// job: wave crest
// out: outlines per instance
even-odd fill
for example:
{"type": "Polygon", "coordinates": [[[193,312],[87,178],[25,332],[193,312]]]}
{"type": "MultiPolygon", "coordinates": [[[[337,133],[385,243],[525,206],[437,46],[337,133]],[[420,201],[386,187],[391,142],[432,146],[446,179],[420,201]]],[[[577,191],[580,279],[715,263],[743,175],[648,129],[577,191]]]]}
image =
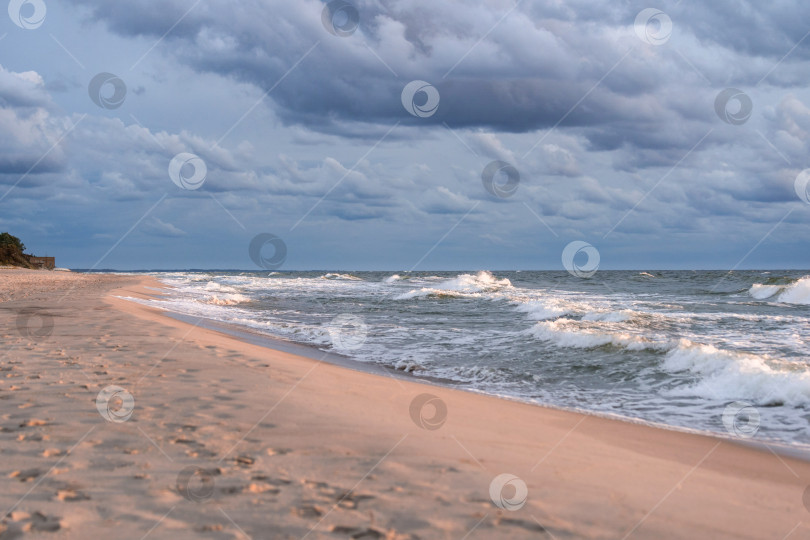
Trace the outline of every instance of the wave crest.
{"type": "Polygon", "coordinates": [[[482,271],[475,274],[462,274],[456,277],[439,283],[432,287],[426,287],[398,295],[393,299],[404,300],[423,297],[453,297],[480,296],[484,293],[491,293],[513,288],[508,278],[498,279],[490,271],[482,271]]]}
{"type": "Polygon", "coordinates": [[[541,340],[551,342],[558,346],[573,348],[594,348],[609,345],[635,351],[646,350],[664,350],[668,349],[668,344],[655,341],[625,332],[617,332],[613,333],[585,330],[577,328],[579,322],[573,319],[561,318],[554,321],[542,321],[527,331],[534,337],[541,340]]]}
{"type": "Polygon", "coordinates": [[[204,303],[214,305],[224,306],[235,305],[251,301],[250,298],[240,294],[223,294],[219,295],[210,295],[204,299],[204,303]]]}
{"type": "Polygon", "coordinates": [[[668,352],[662,366],[666,370],[672,372],[682,372],[687,371],[698,376],[698,380],[694,384],[667,392],[676,395],[697,395],[704,398],[723,399],[746,399],[761,405],[783,404],[801,405],[810,403],[810,372],[806,369],[778,369],[770,365],[767,358],[747,353],[721,350],[711,345],[696,344],[682,338],[674,349],[668,352]]]}
{"type": "Polygon", "coordinates": [[[321,276],[320,275],[320,279],[335,280],[361,281],[363,281],[363,279],[356,276],[350,274],[332,273],[328,273],[321,276]]]}
{"type": "Polygon", "coordinates": [[[759,300],[773,299],[778,302],[801,305],[810,305],[810,276],[806,276],[788,284],[762,284],[756,283],[752,285],[748,292],[752,298],[759,300]]]}

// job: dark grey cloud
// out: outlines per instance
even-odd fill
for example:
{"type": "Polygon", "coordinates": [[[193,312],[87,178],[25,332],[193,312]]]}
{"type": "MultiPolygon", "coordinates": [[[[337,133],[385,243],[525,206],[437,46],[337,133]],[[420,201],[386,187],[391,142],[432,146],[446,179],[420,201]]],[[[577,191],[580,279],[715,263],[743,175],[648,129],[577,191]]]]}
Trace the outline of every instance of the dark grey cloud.
{"type": "MultiPolygon", "coordinates": [[[[732,72],[737,83],[753,84],[802,38],[801,15],[810,15],[810,8],[724,1],[672,8],[675,31],[669,47],[653,48],[636,39],[632,27],[636,14],[647,5],[635,1],[621,6],[589,2],[572,3],[536,2],[520,6],[495,26],[512,5],[504,3],[355,2],[362,18],[360,30],[348,38],[332,37],[321,26],[322,3],[316,1],[290,2],[207,2],[191,9],[192,3],[179,0],[164,2],[159,10],[145,0],[120,5],[98,0],[75,0],[92,8],[93,16],[121,35],[159,38],[185,14],[159,46],[161,51],[202,72],[213,72],[268,89],[285,77],[270,95],[278,116],[285,122],[341,134],[341,124],[362,123],[439,125],[445,122],[454,127],[482,127],[498,131],[523,132],[555,126],[597,128],[586,133],[596,149],[613,149],[625,144],[653,149],[694,139],[691,132],[681,141],[655,127],[665,122],[673,124],[684,118],[696,122],[711,122],[711,99],[732,72]],[[435,116],[414,119],[402,109],[399,92],[412,79],[426,80],[440,90],[441,103],[435,116]],[[695,46],[714,47],[719,61],[697,74],[687,58],[695,46]],[[703,76],[714,82],[702,91],[701,102],[683,103],[694,94],[683,90],[684,76],[693,81],[703,76]],[[316,42],[316,49],[292,71],[287,73],[316,42]],[[574,103],[588,93],[587,101],[572,110],[574,103]]],[[[773,75],[772,83],[782,80],[807,53],[809,43],[798,46],[792,58],[773,75]]]]}
{"type": "MultiPolygon", "coordinates": [[[[499,131],[523,132],[550,127],[562,119],[561,126],[602,127],[594,136],[594,144],[602,146],[615,121],[636,121],[641,126],[680,117],[676,102],[662,101],[656,91],[686,75],[697,77],[690,67],[672,65],[681,59],[662,50],[651,51],[633,35],[632,24],[640,7],[576,6],[564,10],[551,1],[518,8],[495,27],[510,5],[408,2],[395,3],[357,2],[362,22],[360,31],[347,38],[334,37],[322,28],[319,14],[324,4],[311,0],[302,2],[243,2],[236,8],[227,2],[209,2],[192,9],[159,45],[160,51],[202,72],[212,72],[269,89],[284,77],[270,95],[278,116],[285,122],[333,132],[338,124],[362,123],[440,125],[445,122],[454,127],[482,127],[499,131]],[[442,99],[436,115],[417,119],[404,112],[399,96],[406,83],[413,79],[425,80],[438,88],[442,99]],[[578,99],[588,94],[587,101],[572,110],[578,99]],[[317,42],[316,48],[301,61],[302,56],[317,42]],[[299,60],[301,65],[288,72],[299,60]]],[[[93,8],[93,15],[121,35],[159,37],[192,5],[182,1],[165,2],[159,11],[149,2],[137,1],[114,7],[100,0],[76,0],[93,8]]],[[[675,26],[679,33],[694,38],[693,17],[683,11],[675,26]]],[[[716,22],[723,20],[724,10],[702,7],[703,17],[716,22]]],[[[621,142],[643,145],[650,137],[631,138],[624,132],[621,142]]],[[[706,119],[712,108],[703,107],[704,115],[692,113],[691,117],[706,119]]],[[[715,44],[728,46],[722,35],[716,35],[715,44]]]]}

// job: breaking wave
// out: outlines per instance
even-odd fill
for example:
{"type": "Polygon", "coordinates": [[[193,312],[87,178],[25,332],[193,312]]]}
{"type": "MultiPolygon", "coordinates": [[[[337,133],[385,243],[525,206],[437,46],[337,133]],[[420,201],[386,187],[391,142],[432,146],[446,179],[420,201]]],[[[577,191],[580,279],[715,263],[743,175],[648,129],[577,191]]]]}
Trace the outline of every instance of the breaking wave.
{"type": "Polygon", "coordinates": [[[251,298],[248,297],[241,294],[222,294],[218,295],[211,295],[202,300],[207,304],[223,306],[235,305],[251,301],[251,298]]]}
{"type": "Polygon", "coordinates": [[[810,305],[810,276],[806,276],[788,284],[754,284],[748,291],[750,296],[758,300],[772,299],[777,302],[801,305],[810,305]]]}
{"type": "Polygon", "coordinates": [[[644,350],[666,350],[669,346],[666,341],[659,341],[627,332],[606,332],[593,329],[581,329],[577,320],[565,318],[561,318],[553,321],[543,321],[538,323],[527,332],[538,339],[551,342],[560,347],[579,348],[583,349],[600,347],[609,345],[635,351],[644,350]]]}
{"type": "Polygon", "coordinates": [[[491,273],[487,271],[482,271],[475,274],[462,274],[456,277],[439,283],[432,287],[425,287],[417,289],[395,296],[394,300],[403,300],[427,297],[451,297],[480,296],[484,293],[489,293],[502,291],[513,287],[509,279],[498,279],[491,273]]]}
{"type": "Polygon", "coordinates": [[[804,367],[782,365],[777,367],[772,360],[765,357],[747,353],[722,350],[710,345],[702,345],[683,339],[678,342],[677,346],[667,353],[662,367],[671,373],[688,372],[697,377],[694,383],[668,392],[674,395],[697,395],[704,398],[729,400],[743,398],[760,405],[789,405],[798,406],[810,403],[810,372],[804,367]]]}
{"type": "Polygon", "coordinates": [[[363,281],[363,279],[358,277],[351,274],[332,273],[328,273],[321,276],[321,279],[334,280],[363,281]]]}

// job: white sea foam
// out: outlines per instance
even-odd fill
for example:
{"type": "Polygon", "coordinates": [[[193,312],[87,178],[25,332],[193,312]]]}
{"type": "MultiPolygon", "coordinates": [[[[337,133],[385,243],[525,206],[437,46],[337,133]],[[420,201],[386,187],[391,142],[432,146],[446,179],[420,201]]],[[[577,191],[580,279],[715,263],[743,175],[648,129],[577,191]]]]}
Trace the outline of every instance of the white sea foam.
{"type": "Polygon", "coordinates": [[[624,322],[629,320],[633,317],[633,312],[629,310],[624,310],[620,311],[600,312],[594,312],[586,313],[582,318],[583,321],[619,322],[624,322]]]}
{"type": "Polygon", "coordinates": [[[328,273],[321,276],[321,279],[336,280],[363,281],[362,278],[349,274],[332,273],[328,273]]]}
{"type": "Polygon", "coordinates": [[[251,301],[249,297],[239,294],[222,294],[218,295],[211,295],[206,297],[203,301],[208,304],[223,306],[235,305],[251,301]]]}
{"type": "Polygon", "coordinates": [[[433,296],[479,296],[483,293],[491,293],[511,288],[513,284],[507,279],[498,279],[491,273],[487,271],[482,271],[475,274],[462,274],[454,278],[440,282],[434,286],[417,289],[398,295],[393,299],[402,300],[433,296]]]}
{"type": "Polygon", "coordinates": [[[561,316],[570,314],[572,310],[570,304],[565,303],[560,299],[541,299],[539,300],[532,300],[524,302],[518,305],[516,309],[521,312],[527,313],[528,320],[542,320],[553,319],[561,316]]]}
{"type": "Polygon", "coordinates": [[[630,320],[635,313],[631,310],[624,310],[612,311],[605,308],[609,307],[599,303],[588,302],[559,296],[549,296],[538,299],[518,300],[517,311],[527,313],[528,320],[547,320],[565,316],[581,316],[581,321],[598,322],[607,322],[618,323],[630,320]]]}
{"type": "Polygon", "coordinates": [[[775,366],[772,360],[765,357],[746,353],[722,350],[710,345],[695,344],[687,340],[680,340],[677,346],[668,352],[661,367],[672,373],[689,372],[697,376],[697,381],[687,386],[669,391],[675,395],[697,395],[705,398],[729,400],[734,399],[745,399],[761,405],[782,403],[795,406],[810,404],[810,372],[804,367],[791,368],[785,365],[775,366]]]}
{"type": "Polygon", "coordinates": [[[804,277],[788,287],[779,295],[779,301],[787,303],[807,305],[810,304],[810,277],[804,277]]]}
{"type": "Polygon", "coordinates": [[[582,327],[579,321],[566,318],[562,318],[552,321],[540,321],[528,331],[531,335],[540,340],[551,342],[560,347],[579,348],[594,348],[606,345],[611,345],[629,350],[666,350],[668,343],[649,339],[645,337],[625,332],[604,332],[582,327]]]}
{"type": "Polygon", "coordinates": [[[777,285],[755,284],[749,289],[749,295],[758,300],[772,299],[778,302],[802,305],[810,305],[810,276],[806,276],[790,284],[786,285],[777,285]]]}
{"type": "Polygon", "coordinates": [[[213,281],[206,281],[202,289],[206,291],[213,291],[231,293],[237,293],[238,289],[229,286],[213,281]]]}
{"type": "Polygon", "coordinates": [[[749,291],[750,296],[754,298],[759,300],[763,300],[772,297],[783,289],[783,286],[775,285],[753,284],[749,291]]]}
{"type": "Polygon", "coordinates": [[[396,274],[394,274],[382,280],[386,283],[392,283],[398,281],[402,279],[400,275],[396,274]]]}

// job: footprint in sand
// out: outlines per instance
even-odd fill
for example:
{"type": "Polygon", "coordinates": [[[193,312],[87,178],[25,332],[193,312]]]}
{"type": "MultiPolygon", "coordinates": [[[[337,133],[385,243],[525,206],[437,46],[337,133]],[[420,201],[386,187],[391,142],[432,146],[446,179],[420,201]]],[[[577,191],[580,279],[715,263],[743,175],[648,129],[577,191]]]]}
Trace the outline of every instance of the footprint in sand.
{"type": "Polygon", "coordinates": [[[330,532],[335,534],[348,535],[351,539],[366,540],[384,538],[388,536],[386,533],[370,528],[346,526],[338,526],[340,525],[330,527],[330,532]]]}
{"type": "Polygon", "coordinates": [[[49,516],[37,511],[32,514],[20,511],[16,511],[8,515],[0,525],[0,538],[7,539],[17,538],[25,533],[34,532],[56,532],[62,528],[60,518],[53,516],[49,516]]]}
{"type": "Polygon", "coordinates": [[[237,457],[233,459],[237,466],[244,468],[248,468],[252,466],[255,462],[254,458],[249,456],[243,455],[237,457]]]}
{"type": "Polygon", "coordinates": [[[359,504],[368,500],[374,499],[375,497],[370,495],[358,494],[350,492],[344,492],[343,494],[337,497],[338,505],[343,508],[350,509],[354,509],[358,508],[359,504]]]}
{"type": "Polygon", "coordinates": [[[216,453],[206,448],[205,445],[187,437],[180,436],[175,438],[170,441],[171,444],[183,445],[187,447],[185,454],[190,457],[199,458],[207,458],[216,457],[216,453]]]}
{"type": "Polygon", "coordinates": [[[493,522],[493,525],[497,527],[501,527],[505,526],[516,527],[532,532],[539,533],[545,533],[549,532],[548,530],[537,522],[519,519],[506,518],[499,514],[493,522]]]}
{"type": "Polygon", "coordinates": [[[65,488],[67,489],[61,489],[57,491],[56,497],[59,501],[66,502],[74,502],[79,501],[90,500],[90,496],[82,492],[75,489],[65,488]]]}
{"type": "Polygon", "coordinates": [[[32,433],[28,434],[19,434],[16,439],[16,440],[20,442],[25,441],[29,441],[40,442],[44,440],[49,440],[49,437],[40,433],[32,433]]]}
{"type": "Polygon", "coordinates": [[[371,495],[357,493],[347,490],[334,487],[326,483],[317,481],[303,480],[302,483],[307,487],[316,489],[317,497],[323,500],[331,500],[340,507],[346,509],[356,509],[363,502],[376,498],[371,495]]]}
{"type": "Polygon", "coordinates": [[[316,518],[321,517],[324,513],[323,509],[315,505],[304,505],[292,509],[292,513],[302,518],[316,518]]]}
{"type": "Polygon", "coordinates": [[[19,424],[19,428],[31,427],[46,426],[51,424],[47,421],[38,419],[29,419],[19,424]]]}
{"type": "Polygon", "coordinates": [[[291,480],[284,478],[272,478],[266,475],[262,474],[252,475],[251,480],[263,482],[275,486],[286,486],[292,484],[291,480]]]}
{"type": "Polygon", "coordinates": [[[31,481],[40,476],[44,472],[40,469],[36,468],[32,468],[13,472],[8,476],[11,478],[15,478],[21,482],[27,482],[31,481]]]}
{"type": "Polygon", "coordinates": [[[32,514],[22,528],[23,532],[55,532],[61,529],[60,518],[53,516],[48,516],[37,511],[32,514]]]}
{"type": "Polygon", "coordinates": [[[241,490],[245,493],[257,494],[261,494],[265,493],[274,495],[280,493],[280,489],[266,483],[251,482],[241,490]]]}

